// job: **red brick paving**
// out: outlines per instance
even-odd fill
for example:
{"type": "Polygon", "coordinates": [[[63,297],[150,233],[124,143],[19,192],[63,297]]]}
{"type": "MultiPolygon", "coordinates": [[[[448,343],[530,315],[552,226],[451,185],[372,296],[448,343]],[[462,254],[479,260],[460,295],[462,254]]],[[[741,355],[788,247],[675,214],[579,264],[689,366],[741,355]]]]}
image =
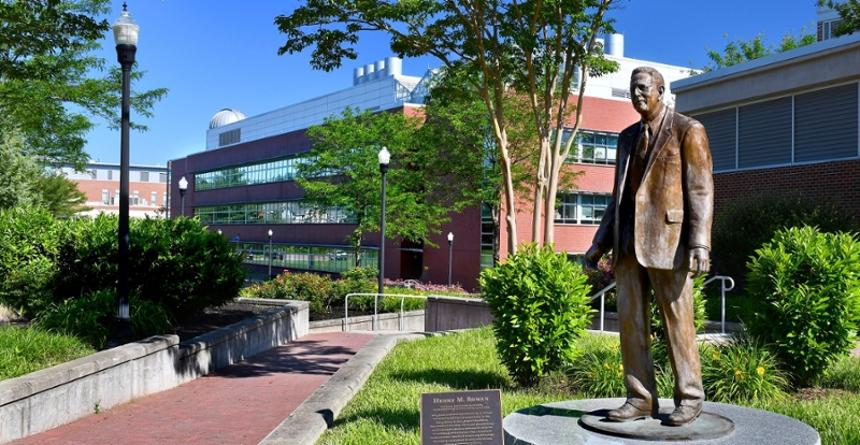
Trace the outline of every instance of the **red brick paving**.
{"type": "Polygon", "coordinates": [[[84,444],[88,445],[119,444],[124,445],[201,444],[257,444],[373,337],[366,334],[326,333],[308,335],[295,342],[255,356],[248,360],[167,391],[132,401],[101,413],[92,415],[74,422],[12,443],[16,445],[33,444],[84,444]]]}

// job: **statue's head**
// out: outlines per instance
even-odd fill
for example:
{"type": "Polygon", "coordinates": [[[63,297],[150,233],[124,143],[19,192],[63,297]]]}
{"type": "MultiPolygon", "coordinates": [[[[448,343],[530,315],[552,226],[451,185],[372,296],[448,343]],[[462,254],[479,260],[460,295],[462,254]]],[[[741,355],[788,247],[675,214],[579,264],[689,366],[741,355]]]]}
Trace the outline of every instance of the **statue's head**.
{"type": "Polygon", "coordinates": [[[656,69],[646,66],[642,66],[633,70],[631,77],[630,89],[631,99],[634,109],[644,117],[654,113],[662,106],[662,99],[665,89],[665,85],[663,77],[656,69]]]}

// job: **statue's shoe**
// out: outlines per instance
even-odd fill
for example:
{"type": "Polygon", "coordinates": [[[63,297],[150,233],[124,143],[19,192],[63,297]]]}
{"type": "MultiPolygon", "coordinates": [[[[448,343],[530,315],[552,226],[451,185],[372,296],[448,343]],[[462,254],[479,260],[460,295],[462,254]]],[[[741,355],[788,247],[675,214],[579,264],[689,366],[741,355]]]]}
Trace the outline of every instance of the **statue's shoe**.
{"type": "Polygon", "coordinates": [[[672,413],[668,417],[665,422],[666,425],[673,426],[682,426],[694,421],[702,412],[704,406],[700,403],[695,405],[683,405],[676,407],[672,413]]]}
{"type": "Polygon", "coordinates": [[[644,410],[637,407],[628,401],[619,408],[608,411],[606,417],[607,420],[618,422],[623,422],[643,419],[646,418],[651,417],[651,410],[644,410]]]}

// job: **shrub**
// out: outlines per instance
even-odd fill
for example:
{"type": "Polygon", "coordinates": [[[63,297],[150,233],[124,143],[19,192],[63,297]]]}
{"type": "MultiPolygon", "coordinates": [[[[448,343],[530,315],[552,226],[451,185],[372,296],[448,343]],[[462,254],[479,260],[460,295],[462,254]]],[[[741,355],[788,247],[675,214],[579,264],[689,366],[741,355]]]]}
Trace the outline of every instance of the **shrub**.
{"type": "MultiPolygon", "coordinates": [[[[99,349],[104,348],[111,330],[114,326],[117,306],[116,293],[112,290],[100,290],[77,298],[69,299],[57,306],[43,312],[35,323],[41,329],[74,336],[99,349]]],[[[172,330],[172,324],[166,310],[155,303],[132,296],[129,303],[132,328],[136,338],[167,333],[172,330]]]]}
{"type": "Polygon", "coordinates": [[[740,339],[730,343],[718,346],[704,344],[699,348],[702,361],[702,374],[704,389],[709,400],[728,403],[743,403],[766,402],[780,399],[785,395],[784,390],[787,385],[786,375],[779,369],[775,355],[751,339],[740,339]]]}
{"type": "Polygon", "coordinates": [[[484,299],[489,305],[494,316],[494,327],[499,355],[516,382],[522,385],[532,385],[546,372],[559,368],[573,358],[576,340],[589,324],[592,310],[588,303],[589,287],[581,267],[570,262],[563,253],[554,253],[551,246],[540,248],[534,245],[527,245],[518,253],[509,257],[507,262],[496,267],[482,271],[480,281],[484,299]]]}
{"type": "MultiPolygon", "coordinates": [[[[139,219],[130,221],[130,284],[133,294],[139,294],[143,299],[153,301],[169,311],[172,319],[183,320],[200,313],[206,308],[221,305],[236,297],[244,280],[244,271],[240,256],[224,237],[210,232],[195,219],[177,218],[172,220],[139,219]]],[[[113,289],[117,272],[117,254],[116,240],[117,220],[114,216],[101,215],[92,220],[83,219],[72,222],[61,244],[56,267],[64,272],[57,279],[55,296],[74,297],[102,289],[113,289]]]]}
{"type": "Polygon", "coordinates": [[[63,228],[46,210],[27,208],[16,208],[8,210],[0,211],[0,301],[25,316],[31,317],[56,301],[53,290],[53,282],[59,270],[55,264],[59,248],[59,231],[63,228]]]}
{"type": "Polygon", "coordinates": [[[748,260],[759,247],[770,241],[778,230],[797,226],[815,225],[825,232],[847,231],[857,228],[856,222],[834,204],[806,199],[798,195],[775,195],[767,193],[733,201],[715,215],[713,230],[713,267],[719,274],[733,277],[739,286],[742,286],[748,260]]]}
{"type": "Polygon", "coordinates": [[[791,376],[793,383],[806,384],[823,372],[834,358],[852,349],[860,317],[860,244],[853,235],[844,233],[823,233],[811,227],[785,229],[777,232],[772,241],[756,251],[756,255],[749,264],[748,292],[755,300],[755,313],[747,323],[751,333],[770,345],[791,376]]]}

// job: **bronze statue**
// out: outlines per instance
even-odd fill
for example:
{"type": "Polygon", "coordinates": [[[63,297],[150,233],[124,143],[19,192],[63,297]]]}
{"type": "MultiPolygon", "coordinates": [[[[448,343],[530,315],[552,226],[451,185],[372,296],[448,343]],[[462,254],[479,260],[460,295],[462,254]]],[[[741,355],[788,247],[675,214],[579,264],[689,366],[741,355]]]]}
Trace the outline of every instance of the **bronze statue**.
{"type": "Polygon", "coordinates": [[[661,101],[665,88],[663,76],[651,67],[639,67],[633,71],[630,85],[631,101],[642,120],[621,132],[618,142],[618,159],[613,194],[585,260],[594,265],[600,257],[611,249],[617,285],[621,345],[627,400],[623,406],[608,412],[607,419],[615,421],[635,420],[658,415],[658,399],[650,347],[650,288],[660,306],[666,332],[670,360],[675,379],[674,392],[675,409],[667,419],[666,424],[677,426],[689,423],[701,414],[704,398],[699,354],[695,336],[691,274],[708,272],[713,205],[712,161],[705,129],[698,121],[675,112],[661,101]]]}

